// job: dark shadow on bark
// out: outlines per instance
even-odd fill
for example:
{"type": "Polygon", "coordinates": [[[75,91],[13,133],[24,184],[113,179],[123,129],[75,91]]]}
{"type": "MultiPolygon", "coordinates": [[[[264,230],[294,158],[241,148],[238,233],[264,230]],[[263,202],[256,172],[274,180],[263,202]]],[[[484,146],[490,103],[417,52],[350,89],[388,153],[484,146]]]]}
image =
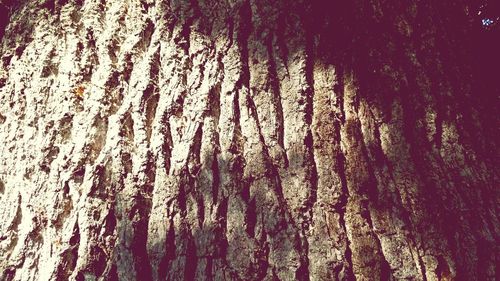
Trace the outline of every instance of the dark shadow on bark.
{"type": "MultiPolygon", "coordinates": [[[[465,242],[471,234],[478,244],[493,245],[491,239],[480,232],[488,227],[493,234],[495,229],[487,226],[481,216],[489,217],[488,210],[494,210],[496,193],[492,188],[498,182],[495,170],[496,162],[491,156],[492,150],[496,156],[497,116],[493,113],[497,111],[498,83],[493,79],[499,56],[492,46],[496,46],[495,31],[485,31],[474,17],[466,15],[463,5],[455,5],[451,1],[439,2],[423,1],[413,5],[405,2],[387,2],[378,6],[364,1],[345,2],[316,0],[306,4],[283,1],[261,2],[262,14],[253,14],[247,2],[231,7],[224,7],[229,14],[240,14],[258,21],[250,30],[247,24],[235,32],[260,34],[270,32],[278,49],[282,60],[292,57],[300,50],[288,49],[285,36],[288,27],[300,22],[305,24],[305,46],[295,46],[311,51],[309,59],[333,65],[339,70],[340,76],[353,74],[358,88],[357,104],[364,102],[382,114],[375,117],[376,122],[387,123],[394,119],[392,107],[395,102],[400,102],[403,108],[403,136],[409,143],[411,160],[415,167],[421,193],[425,204],[423,212],[430,225],[444,235],[457,263],[458,277],[463,278],[466,269],[460,269],[469,262],[460,256],[464,246],[477,247],[475,242],[471,243],[465,242]],[[493,177],[482,182],[460,174],[458,167],[446,167],[447,157],[435,151],[442,147],[443,124],[458,121],[460,139],[470,152],[479,156],[479,161],[485,164],[482,172],[493,177]],[[477,188],[481,190],[477,193],[485,205],[480,211],[465,211],[472,225],[460,221],[461,214],[466,210],[475,210],[477,199],[449,199],[450,192],[465,194],[477,188]],[[426,118],[426,110],[429,105],[436,111],[436,137],[430,141],[426,139],[426,130],[418,124],[426,118]],[[265,3],[282,12],[277,16],[265,12],[265,3]],[[435,170],[434,163],[439,163],[440,171],[435,170]],[[491,187],[482,190],[483,184],[491,187]]],[[[214,18],[206,6],[198,4],[187,10],[186,15],[177,12],[176,19],[190,18],[184,22],[194,31],[216,39],[224,29],[217,29],[214,18]]],[[[374,179],[366,191],[370,199],[386,195],[388,190],[378,190],[374,179]]],[[[380,144],[367,143],[367,152],[380,153],[380,144]]],[[[379,164],[373,163],[373,167],[396,164],[388,162],[381,157],[379,164]]],[[[474,167],[480,167],[472,160],[467,158],[466,163],[474,167]]],[[[247,42],[243,42],[244,47],[260,36],[256,35],[247,42]]],[[[442,264],[438,271],[447,272],[446,265],[442,264]]],[[[248,226],[245,232],[252,233],[253,226],[248,226]]],[[[248,60],[252,60],[251,55],[243,54],[248,60]]],[[[237,241],[226,241],[229,246],[237,241]]],[[[254,202],[249,198],[249,208],[254,202]]],[[[390,208],[381,204],[379,208],[390,208]]]]}

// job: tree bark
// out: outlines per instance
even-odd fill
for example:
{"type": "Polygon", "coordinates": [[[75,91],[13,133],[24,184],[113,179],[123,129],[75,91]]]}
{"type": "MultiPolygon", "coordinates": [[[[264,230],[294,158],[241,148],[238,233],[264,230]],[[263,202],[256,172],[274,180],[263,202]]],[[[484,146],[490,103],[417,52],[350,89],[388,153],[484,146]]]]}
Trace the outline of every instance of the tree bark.
{"type": "Polygon", "coordinates": [[[344,1],[182,0],[34,0],[5,4],[10,16],[1,44],[0,106],[0,280],[493,280],[498,279],[499,197],[496,102],[498,93],[480,83],[473,59],[475,29],[468,1],[344,1]]]}

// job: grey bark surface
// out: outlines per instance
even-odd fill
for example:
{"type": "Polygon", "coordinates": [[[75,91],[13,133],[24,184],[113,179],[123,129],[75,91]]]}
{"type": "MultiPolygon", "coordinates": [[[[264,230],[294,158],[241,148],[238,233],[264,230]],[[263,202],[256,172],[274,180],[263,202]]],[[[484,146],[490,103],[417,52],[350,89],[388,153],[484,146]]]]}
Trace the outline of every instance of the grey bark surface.
{"type": "Polygon", "coordinates": [[[473,97],[477,90],[469,75],[467,49],[459,44],[468,30],[454,32],[453,25],[466,23],[465,1],[369,1],[352,1],[349,7],[323,1],[206,0],[176,1],[32,0],[10,5],[10,19],[0,46],[0,280],[495,280],[498,276],[499,207],[498,172],[495,130],[487,121],[499,121],[481,111],[485,106],[473,97]],[[448,16],[439,13],[450,4],[448,16]]]}

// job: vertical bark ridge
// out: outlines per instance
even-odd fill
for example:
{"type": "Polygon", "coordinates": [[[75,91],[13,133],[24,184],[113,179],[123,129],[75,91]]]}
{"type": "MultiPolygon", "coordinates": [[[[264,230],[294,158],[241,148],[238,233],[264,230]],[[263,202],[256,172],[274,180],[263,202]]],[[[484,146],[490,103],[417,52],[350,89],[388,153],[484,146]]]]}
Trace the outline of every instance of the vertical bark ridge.
{"type": "Polygon", "coordinates": [[[312,127],[314,142],[314,155],[318,173],[317,200],[313,207],[313,225],[308,236],[309,246],[310,271],[312,280],[329,279],[348,280],[353,278],[350,264],[348,260],[348,242],[342,217],[345,207],[345,197],[340,170],[344,168],[338,156],[342,155],[340,148],[340,134],[339,130],[341,122],[336,113],[339,109],[335,103],[338,93],[334,93],[334,87],[338,82],[340,74],[338,74],[333,65],[326,65],[316,59],[314,66],[314,113],[312,123],[312,127]],[[326,261],[316,262],[320,257],[326,261]]]}
{"type": "Polygon", "coordinates": [[[351,73],[344,78],[344,94],[344,105],[346,120],[345,124],[341,130],[341,146],[346,159],[345,165],[347,184],[349,195],[346,208],[347,213],[345,219],[347,234],[349,238],[352,255],[353,271],[357,280],[368,280],[372,278],[379,280],[389,280],[392,276],[391,272],[387,272],[386,261],[381,248],[379,239],[373,229],[373,221],[371,211],[372,204],[370,200],[374,191],[377,187],[370,166],[366,164],[366,148],[362,138],[361,125],[358,117],[360,102],[356,97],[357,87],[355,79],[351,73]],[[366,252],[372,253],[367,256],[366,252]]]}

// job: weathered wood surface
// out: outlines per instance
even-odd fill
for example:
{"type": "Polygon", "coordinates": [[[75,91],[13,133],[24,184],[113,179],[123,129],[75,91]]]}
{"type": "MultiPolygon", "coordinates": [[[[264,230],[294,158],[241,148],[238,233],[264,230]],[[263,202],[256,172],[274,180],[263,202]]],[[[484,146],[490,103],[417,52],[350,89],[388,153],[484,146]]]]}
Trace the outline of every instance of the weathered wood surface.
{"type": "Polygon", "coordinates": [[[220,0],[164,1],[34,0],[15,5],[1,45],[0,94],[0,273],[1,280],[494,280],[498,274],[498,171],[495,132],[496,117],[487,116],[472,79],[467,46],[462,44],[469,31],[463,1],[351,1],[351,5],[326,1],[224,1],[220,0]]]}

